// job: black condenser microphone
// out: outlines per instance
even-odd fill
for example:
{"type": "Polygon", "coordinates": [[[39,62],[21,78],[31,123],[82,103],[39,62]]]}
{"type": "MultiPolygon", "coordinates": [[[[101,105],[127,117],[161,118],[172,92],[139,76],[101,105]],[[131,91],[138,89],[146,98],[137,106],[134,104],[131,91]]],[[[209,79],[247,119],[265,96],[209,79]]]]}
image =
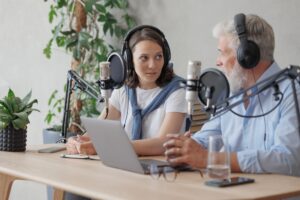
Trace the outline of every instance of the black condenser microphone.
{"type": "Polygon", "coordinates": [[[111,97],[112,89],[110,75],[110,62],[101,62],[100,65],[100,87],[101,95],[104,99],[106,108],[108,108],[108,103],[109,105],[108,99],[111,97]]]}
{"type": "Polygon", "coordinates": [[[189,61],[187,71],[186,89],[186,93],[185,98],[188,104],[188,115],[192,115],[193,113],[193,108],[194,104],[197,99],[198,93],[199,80],[201,68],[201,62],[199,61],[189,61]]]}

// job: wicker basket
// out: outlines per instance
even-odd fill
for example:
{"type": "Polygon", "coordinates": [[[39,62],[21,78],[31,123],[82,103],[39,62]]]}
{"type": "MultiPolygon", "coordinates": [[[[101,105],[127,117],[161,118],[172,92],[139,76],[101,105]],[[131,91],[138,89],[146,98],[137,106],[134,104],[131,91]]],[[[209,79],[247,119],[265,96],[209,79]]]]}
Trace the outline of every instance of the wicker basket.
{"type": "Polygon", "coordinates": [[[27,132],[27,130],[26,129],[22,129],[16,130],[11,126],[9,126],[5,129],[0,130],[0,151],[7,151],[18,152],[22,152],[26,150],[27,132]]]}

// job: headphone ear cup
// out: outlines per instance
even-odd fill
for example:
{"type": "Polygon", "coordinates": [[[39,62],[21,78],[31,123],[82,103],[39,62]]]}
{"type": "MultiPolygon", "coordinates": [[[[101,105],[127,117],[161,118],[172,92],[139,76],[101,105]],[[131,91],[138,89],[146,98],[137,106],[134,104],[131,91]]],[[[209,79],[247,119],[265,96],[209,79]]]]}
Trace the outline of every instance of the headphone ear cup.
{"type": "Polygon", "coordinates": [[[237,52],[237,59],[239,63],[243,68],[247,69],[251,69],[255,67],[258,63],[260,59],[260,52],[259,48],[255,42],[249,40],[248,39],[246,44],[242,44],[238,47],[237,52]]]}
{"type": "Polygon", "coordinates": [[[163,48],[164,56],[164,65],[167,66],[168,66],[169,63],[171,58],[171,53],[170,48],[168,43],[164,38],[164,48],[163,46],[164,50],[163,48]]]}
{"type": "Polygon", "coordinates": [[[133,70],[132,57],[131,52],[129,48],[125,48],[123,53],[123,57],[126,63],[127,69],[127,75],[131,74],[132,70],[133,70]]]}

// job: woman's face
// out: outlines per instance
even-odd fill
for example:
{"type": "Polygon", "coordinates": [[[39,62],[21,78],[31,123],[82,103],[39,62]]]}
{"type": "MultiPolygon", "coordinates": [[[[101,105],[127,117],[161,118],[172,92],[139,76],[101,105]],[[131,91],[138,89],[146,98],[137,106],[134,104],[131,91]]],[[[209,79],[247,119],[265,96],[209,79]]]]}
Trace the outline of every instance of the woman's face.
{"type": "Polygon", "coordinates": [[[135,71],[138,76],[139,80],[139,87],[140,87],[144,89],[151,89],[157,87],[156,81],[159,77],[164,64],[164,60],[163,53],[161,46],[155,42],[148,40],[143,40],[136,44],[134,48],[133,49],[133,62],[135,71]]]}

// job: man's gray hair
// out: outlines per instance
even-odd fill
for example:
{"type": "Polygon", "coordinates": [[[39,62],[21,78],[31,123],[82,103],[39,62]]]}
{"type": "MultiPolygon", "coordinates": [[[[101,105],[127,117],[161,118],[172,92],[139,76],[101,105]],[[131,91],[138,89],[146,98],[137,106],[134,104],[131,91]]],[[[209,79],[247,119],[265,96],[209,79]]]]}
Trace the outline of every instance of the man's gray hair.
{"type": "MultiPolygon", "coordinates": [[[[272,61],[274,60],[273,55],[274,54],[275,42],[273,28],[262,18],[256,15],[250,14],[246,16],[246,22],[247,40],[251,40],[257,44],[260,50],[260,54],[261,60],[267,60],[272,61]]],[[[219,38],[222,36],[228,37],[232,40],[230,45],[232,49],[238,50],[237,49],[240,43],[237,33],[235,29],[234,20],[233,19],[221,22],[216,25],[213,30],[213,35],[215,38],[219,38]]]]}

